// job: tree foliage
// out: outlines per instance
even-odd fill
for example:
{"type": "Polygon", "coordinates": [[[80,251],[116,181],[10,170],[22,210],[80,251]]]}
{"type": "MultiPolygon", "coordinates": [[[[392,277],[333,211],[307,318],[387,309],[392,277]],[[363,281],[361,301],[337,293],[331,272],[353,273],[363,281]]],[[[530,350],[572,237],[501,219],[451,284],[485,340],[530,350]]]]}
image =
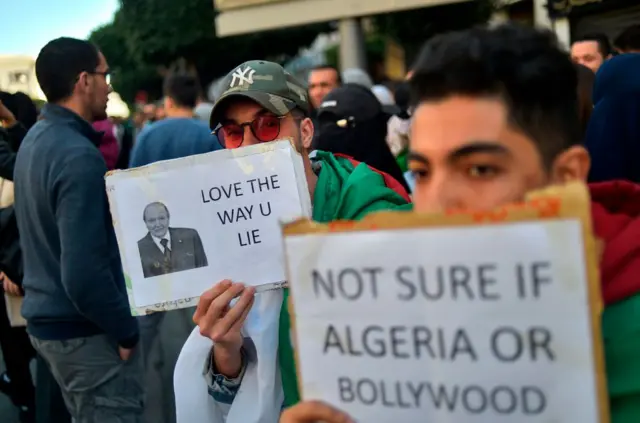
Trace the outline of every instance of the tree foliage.
{"type": "Polygon", "coordinates": [[[319,33],[330,29],[327,23],[232,37],[218,38],[215,33],[215,13],[212,0],[120,0],[120,8],[111,23],[96,29],[89,38],[101,48],[114,71],[114,88],[130,103],[138,90],[146,90],[152,98],[159,98],[163,73],[179,62],[186,63],[188,68],[197,73],[204,85],[245,61],[260,58],[282,62],[295,55],[301,47],[309,45],[319,33]]]}
{"type": "MultiPolygon", "coordinates": [[[[217,38],[215,31],[215,12],[212,0],[120,0],[120,7],[112,22],[94,30],[89,39],[100,47],[114,72],[113,82],[115,88],[126,102],[132,103],[137,91],[145,90],[152,99],[161,97],[162,76],[179,62],[198,75],[204,86],[242,62],[253,59],[265,59],[283,62],[297,54],[300,48],[309,45],[319,33],[332,30],[329,24],[318,24],[231,37],[217,38]]],[[[374,23],[378,36],[368,43],[368,53],[377,59],[379,47],[385,44],[379,40],[390,37],[403,44],[409,58],[413,58],[424,41],[437,33],[468,27],[480,22],[486,22],[492,10],[491,5],[494,0],[475,0],[447,5],[392,13],[374,17],[374,23]]]]}
{"type": "Polygon", "coordinates": [[[105,56],[113,73],[113,82],[115,90],[120,93],[123,99],[132,104],[136,93],[140,90],[146,91],[153,97],[160,97],[162,76],[157,66],[137,59],[130,49],[127,39],[127,33],[122,27],[122,14],[118,10],[112,22],[98,28],[92,32],[89,39],[99,47],[105,56]]]}

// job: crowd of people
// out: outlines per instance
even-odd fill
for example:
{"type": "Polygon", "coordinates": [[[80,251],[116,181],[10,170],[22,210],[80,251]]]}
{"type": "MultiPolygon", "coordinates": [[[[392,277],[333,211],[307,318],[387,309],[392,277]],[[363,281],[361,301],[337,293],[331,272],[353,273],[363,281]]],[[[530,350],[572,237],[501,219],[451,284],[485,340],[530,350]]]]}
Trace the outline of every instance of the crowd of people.
{"type": "MultiPolygon", "coordinates": [[[[603,332],[612,423],[640,422],[639,325],[635,318],[640,301],[640,168],[635,162],[640,144],[640,26],[629,27],[611,44],[604,35],[588,35],[573,42],[569,55],[549,32],[511,24],[439,35],[428,41],[404,82],[376,85],[364,71],[321,66],[311,70],[305,84],[274,63],[257,59],[234,67],[220,84],[221,90],[209,104],[196,76],[172,73],[165,79],[162,102],[141,106],[129,121],[107,117],[106,106],[111,87],[108,60],[97,47],[83,40],[59,37],[42,48],[36,61],[36,76],[48,101],[39,112],[29,98],[20,94],[0,95],[0,274],[6,298],[23,298],[21,313],[28,326],[14,328],[5,313],[0,313],[0,343],[8,372],[0,376],[0,388],[19,409],[22,422],[142,422],[146,402],[145,369],[166,313],[132,317],[105,191],[104,176],[109,170],[142,166],[159,161],[290,138],[302,156],[313,208],[313,220],[324,223],[344,219],[356,220],[376,211],[436,212],[450,209],[485,210],[523,199],[530,190],[577,180],[590,183],[594,231],[604,244],[600,266],[605,306],[603,332]],[[248,68],[261,77],[239,83],[237,75],[248,68]],[[32,384],[29,363],[37,358],[36,385],[32,384]],[[616,324],[605,324],[614,315],[616,324]]],[[[315,422],[346,423],[353,419],[331,405],[300,399],[287,305],[288,290],[256,294],[254,288],[235,281],[212,281],[212,288],[202,295],[192,318],[197,328],[188,338],[175,369],[177,423],[315,422]],[[200,387],[203,395],[187,397],[178,384],[200,387]],[[205,354],[196,373],[191,357],[204,347],[205,354]],[[251,338],[268,334],[274,339],[258,346],[251,338]],[[248,319],[262,323],[250,329],[244,326],[248,319]]]]}

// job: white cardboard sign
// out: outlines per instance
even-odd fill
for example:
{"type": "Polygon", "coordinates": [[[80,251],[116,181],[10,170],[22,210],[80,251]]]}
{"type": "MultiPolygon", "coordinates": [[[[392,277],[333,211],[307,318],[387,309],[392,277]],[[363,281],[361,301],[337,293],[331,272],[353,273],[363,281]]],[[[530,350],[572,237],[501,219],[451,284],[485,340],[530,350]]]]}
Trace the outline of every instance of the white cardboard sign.
{"type": "Polygon", "coordinates": [[[302,159],[289,142],[285,140],[231,150],[226,150],[157,163],[134,169],[107,174],[106,184],[131,304],[135,314],[193,306],[200,294],[220,280],[229,279],[257,286],[282,283],[285,279],[284,259],[279,220],[309,215],[311,207],[302,159]]]}
{"type": "Polygon", "coordinates": [[[598,387],[582,228],[579,219],[556,219],[495,225],[298,234],[286,235],[285,242],[295,328],[300,388],[304,399],[321,399],[346,411],[359,422],[392,423],[511,423],[515,422],[600,423],[598,387]]]}

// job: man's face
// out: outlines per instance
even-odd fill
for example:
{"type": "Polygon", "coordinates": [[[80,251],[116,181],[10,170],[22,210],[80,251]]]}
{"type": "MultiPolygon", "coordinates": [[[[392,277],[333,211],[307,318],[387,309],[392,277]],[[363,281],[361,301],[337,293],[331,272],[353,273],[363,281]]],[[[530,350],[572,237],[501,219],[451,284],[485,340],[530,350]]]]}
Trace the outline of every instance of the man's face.
{"type": "Polygon", "coordinates": [[[99,52],[99,63],[93,74],[90,75],[89,88],[87,92],[90,110],[94,121],[99,121],[107,118],[106,108],[107,110],[108,96],[112,90],[108,77],[109,67],[103,54],[99,52]]]}
{"type": "Polygon", "coordinates": [[[527,192],[544,186],[551,181],[544,169],[542,159],[533,141],[509,125],[506,107],[501,100],[453,96],[439,102],[422,104],[414,111],[411,132],[411,151],[409,157],[409,167],[416,177],[414,196],[415,210],[422,212],[436,212],[450,209],[487,210],[508,203],[522,200],[527,192]]]}
{"type": "Polygon", "coordinates": [[[318,109],[322,103],[325,96],[339,85],[337,72],[333,69],[318,69],[320,70],[315,70],[310,73],[308,83],[308,88],[310,101],[314,109],[318,109]]]}
{"type": "Polygon", "coordinates": [[[155,121],[156,107],[154,104],[148,104],[143,107],[143,112],[146,119],[146,120],[151,121],[155,121]]]}
{"type": "Polygon", "coordinates": [[[159,238],[163,238],[168,231],[169,227],[169,216],[165,208],[159,205],[155,205],[150,207],[146,210],[145,217],[145,223],[148,230],[154,237],[159,238]]]}
{"type": "MultiPolygon", "coordinates": [[[[308,153],[314,133],[314,127],[312,122],[309,118],[299,119],[294,118],[290,113],[278,120],[280,126],[278,135],[274,141],[280,139],[288,138],[292,139],[296,150],[301,154],[310,189],[310,193],[312,197],[315,189],[315,183],[310,181],[314,175],[308,153]]],[[[223,114],[222,123],[233,123],[237,125],[242,125],[242,134],[243,138],[241,146],[246,146],[258,144],[264,142],[259,140],[250,127],[249,123],[266,114],[273,116],[273,114],[252,100],[246,99],[236,99],[228,104],[223,114]]]]}
{"type": "Polygon", "coordinates": [[[605,60],[605,59],[599,49],[599,44],[595,41],[580,41],[574,43],[571,47],[571,57],[574,62],[585,66],[591,69],[595,73],[596,73],[605,60]]]}

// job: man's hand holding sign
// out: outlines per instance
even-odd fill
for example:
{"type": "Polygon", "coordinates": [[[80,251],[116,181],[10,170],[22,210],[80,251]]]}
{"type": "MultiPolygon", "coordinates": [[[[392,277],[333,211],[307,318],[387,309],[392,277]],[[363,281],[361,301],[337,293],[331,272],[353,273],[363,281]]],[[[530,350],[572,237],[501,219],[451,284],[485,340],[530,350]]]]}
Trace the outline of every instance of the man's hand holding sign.
{"type": "Polygon", "coordinates": [[[285,243],[293,305],[300,386],[305,399],[325,401],[349,412],[358,421],[382,423],[437,421],[481,422],[544,421],[606,423],[607,410],[599,326],[600,298],[596,276],[595,243],[590,232],[588,197],[583,186],[575,185],[539,197],[528,204],[510,206],[494,212],[429,215],[378,215],[335,232],[331,227],[300,221],[285,227],[285,243]]]}
{"type": "Polygon", "coordinates": [[[240,350],[243,344],[242,327],[254,301],[255,288],[226,280],[217,284],[201,296],[193,319],[199,328],[201,335],[210,338],[214,343],[214,352],[212,356],[216,368],[221,373],[230,377],[236,377],[240,371],[242,366],[240,350]],[[231,306],[232,300],[237,297],[239,299],[231,306]]]}

